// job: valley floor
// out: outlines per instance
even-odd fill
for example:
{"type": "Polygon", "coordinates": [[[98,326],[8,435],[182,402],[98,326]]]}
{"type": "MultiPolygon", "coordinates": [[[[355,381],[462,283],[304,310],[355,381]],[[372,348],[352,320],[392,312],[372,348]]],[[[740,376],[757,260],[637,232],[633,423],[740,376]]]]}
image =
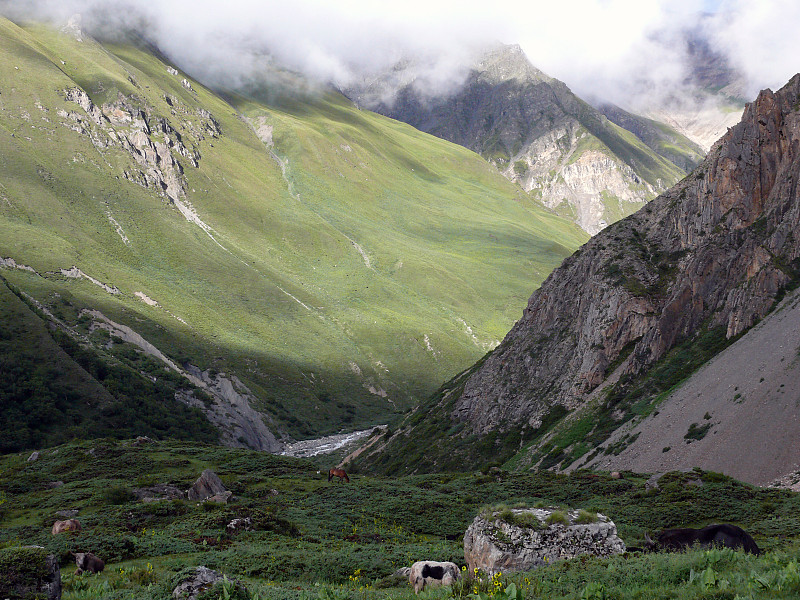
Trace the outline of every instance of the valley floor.
{"type": "MultiPolygon", "coordinates": [[[[620,535],[629,546],[641,546],[645,533],[673,526],[694,526],[715,522],[733,522],[747,529],[766,553],[762,558],[729,551],[695,551],[683,554],[620,555],[612,559],[582,558],[560,562],[532,573],[500,576],[497,586],[485,580],[425,593],[428,598],[463,597],[479,588],[501,599],[506,586],[514,581],[528,598],[767,598],[794,598],[800,589],[798,570],[800,529],[800,495],[787,490],[757,488],[712,472],[667,473],[652,490],[646,486],[647,477],[626,473],[621,480],[593,472],[514,474],[502,471],[436,474],[388,478],[351,472],[351,483],[328,482],[315,462],[246,450],[178,442],[143,442],[104,440],[71,443],[42,451],[36,461],[28,461],[28,453],[0,456],[0,550],[31,544],[42,545],[61,559],[65,600],[104,598],[152,599],[169,597],[176,578],[184,568],[202,564],[247,584],[241,598],[411,598],[413,593],[407,582],[392,573],[419,559],[464,561],[461,537],[482,506],[496,503],[567,506],[602,512],[615,521],[620,535]],[[206,467],[215,471],[234,496],[228,504],[182,500],[138,501],[134,493],[141,488],[163,483],[187,490],[206,467]],[[107,561],[107,567],[101,575],[75,575],[69,551],[91,551],[107,561]],[[49,529],[65,510],[77,512],[83,531],[53,536],[49,529]],[[226,526],[234,519],[250,517],[253,531],[229,531],[226,526]]],[[[213,599],[227,597],[219,589],[213,599]]]]}

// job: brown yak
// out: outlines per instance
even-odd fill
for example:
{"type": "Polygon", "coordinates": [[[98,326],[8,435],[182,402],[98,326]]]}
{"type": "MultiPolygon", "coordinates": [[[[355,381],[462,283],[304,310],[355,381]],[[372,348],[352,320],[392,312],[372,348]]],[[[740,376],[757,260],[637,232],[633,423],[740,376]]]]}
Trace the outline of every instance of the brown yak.
{"type": "Polygon", "coordinates": [[[69,552],[75,559],[77,568],[75,574],[80,574],[86,571],[96,574],[104,570],[104,561],[92,553],[75,553],[69,550],[69,552]]]}

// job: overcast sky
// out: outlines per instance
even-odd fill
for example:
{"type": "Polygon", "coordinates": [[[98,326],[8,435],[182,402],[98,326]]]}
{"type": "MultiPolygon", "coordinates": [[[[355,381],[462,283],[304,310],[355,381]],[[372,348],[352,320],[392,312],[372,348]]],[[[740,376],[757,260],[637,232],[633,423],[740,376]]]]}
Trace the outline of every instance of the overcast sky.
{"type": "Polygon", "coordinates": [[[482,0],[406,0],[402,2],[355,0],[115,0],[0,0],[0,12],[19,18],[21,10],[34,17],[65,21],[72,13],[81,13],[84,26],[139,26],[181,67],[201,78],[233,83],[248,78],[265,51],[290,67],[319,80],[346,85],[363,72],[387,69],[404,57],[417,57],[445,81],[458,77],[460,65],[471,52],[492,42],[519,43],[535,66],[560,79],[583,96],[600,96],[622,103],[633,87],[659,89],[681,80],[685,76],[683,47],[676,42],[680,30],[703,22],[709,38],[747,78],[747,95],[765,87],[779,87],[800,68],[800,0],[482,0]],[[701,20],[701,12],[713,14],[701,20]]]}

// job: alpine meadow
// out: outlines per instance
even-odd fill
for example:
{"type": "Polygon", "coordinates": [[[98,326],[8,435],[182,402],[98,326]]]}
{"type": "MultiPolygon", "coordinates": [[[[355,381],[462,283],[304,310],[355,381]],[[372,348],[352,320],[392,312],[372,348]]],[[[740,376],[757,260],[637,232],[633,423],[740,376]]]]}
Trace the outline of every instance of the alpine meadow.
{"type": "Polygon", "coordinates": [[[450,0],[406,5],[259,0],[63,0],[0,1],[0,600],[590,600],[788,599],[800,596],[800,105],[800,67],[795,64],[800,11],[779,0],[672,3],[581,0],[561,6],[538,0],[475,6],[450,0]]]}

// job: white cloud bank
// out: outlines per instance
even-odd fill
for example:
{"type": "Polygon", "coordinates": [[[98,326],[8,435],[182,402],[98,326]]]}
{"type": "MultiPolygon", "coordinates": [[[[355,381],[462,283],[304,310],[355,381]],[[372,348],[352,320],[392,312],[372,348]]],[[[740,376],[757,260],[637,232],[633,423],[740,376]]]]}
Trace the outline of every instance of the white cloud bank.
{"type": "Polygon", "coordinates": [[[716,13],[702,20],[707,36],[745,78],[747,96],[764,87],[779,87],[800,69],[800,3],[795,0],[583,0],[499,0],[492,2],[413,0],[392,3],[361,0],[281,0],[0,0],[0,13],[16,18],[48,19],[63,22],[78,12],[87,30],[135,28],[154,42],[181,67],[199,78],[229,85],[247,81],[268,52],[280,63],[317,80],[345,86],[361,74],[388,69],[405,57],[414,57],[428,66],[428,80],[450,83],[462,73],[464,60],[479,48],[496,41],[519,43],[536,66],[565,82],[581,95],[601,97],[625,104],[628,96],[648,90],[659,93],[685,78],[685,47],[680,41],[681,31],[699,24],[702,8],[716,4],[716,13]]]}

